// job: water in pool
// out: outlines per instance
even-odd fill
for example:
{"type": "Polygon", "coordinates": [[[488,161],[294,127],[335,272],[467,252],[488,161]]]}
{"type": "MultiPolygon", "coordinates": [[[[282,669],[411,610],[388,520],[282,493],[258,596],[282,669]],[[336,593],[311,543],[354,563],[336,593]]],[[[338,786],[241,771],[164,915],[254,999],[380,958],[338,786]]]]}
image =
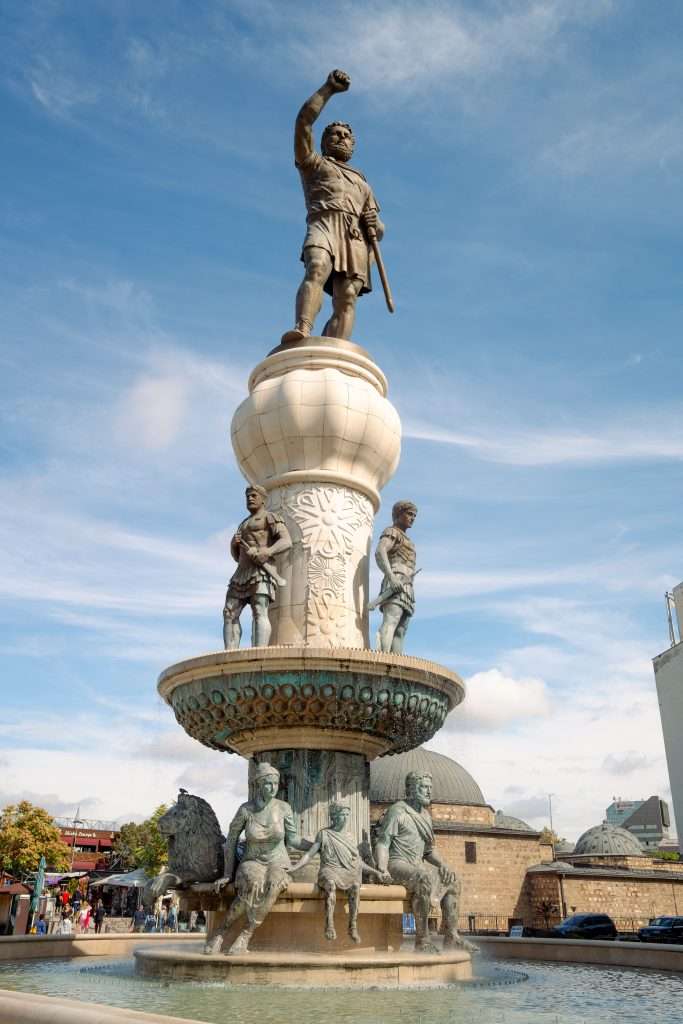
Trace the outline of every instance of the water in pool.
{"type": "Polygon", "coordinates": [[[658,1024],[679,1024],[683,1019],[683,978],[680,974],[622,968],[602,968],[577,964],[561,965],[509,960],[498,964],[477,957],[477,975],[484,980],[482,985],[458,985],[435,989],[401,990],[278,989],[273,987],[241,987],[211,983],[165,982],[135,977],[132,959],[103,958],[90,962],[80,959],[0,963],[0,987],[97,1002],[218,1024],[280,1024],[294,1020],[299,1024],[318,1024],[326,1019],[344,1024],[464,1024],[618,1024],[641,1024],[645,1020],[656,1020],[658,1024]]]}

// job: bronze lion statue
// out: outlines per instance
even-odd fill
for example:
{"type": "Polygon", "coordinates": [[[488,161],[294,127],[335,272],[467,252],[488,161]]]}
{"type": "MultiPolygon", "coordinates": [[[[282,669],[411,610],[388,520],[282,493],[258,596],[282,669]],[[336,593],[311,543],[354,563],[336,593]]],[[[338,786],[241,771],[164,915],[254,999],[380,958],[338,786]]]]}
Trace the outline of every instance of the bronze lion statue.
{"type": "Polygon", "coordinates": [[[147,885],[144,897],[155,899],[169,888],[181,887],[194,882],[211,882],[221,877],[223,870],[223,849],[224,839],[215,813],[207,801],[180,788],[177,801],[157,822],[160,833],[168,838],[168,866],[147,885]]]}

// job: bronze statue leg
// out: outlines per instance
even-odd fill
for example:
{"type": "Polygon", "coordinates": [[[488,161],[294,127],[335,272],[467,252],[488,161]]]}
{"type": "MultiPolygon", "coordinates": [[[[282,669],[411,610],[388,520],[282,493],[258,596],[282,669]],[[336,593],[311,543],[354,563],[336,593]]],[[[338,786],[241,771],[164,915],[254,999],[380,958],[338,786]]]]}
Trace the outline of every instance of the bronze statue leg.
{"type": "Polygon", "coordinates": [[[413,912],[415,919],[416,933],[415,950],[428,953],[439,953],[438,948],[430,941],[429,936],[428,922],[431,905],[432,877],[426,869],[420,867],[413,876],[412,905],[413,912]]]}
{"type": "Polygon", "coordinates": [[[241,639],[241,626],[239,621],[241,613],[247,602],[241,599],[233,597],[226,597],[224,609],[224,626],[223,630],[224,646],[226,650],[239,648],[241,639]]]}
{"type": "Polygon", "coordinates": [[[359,900],[360,886],[356,885],[351,887],[348,891],[348,899],[349,917],[348,932],[352,941],[356,943],[360,943],[360,936],[358,932],[357,923],[359,900]]]}
{"type": "Polygon", "coordinates": [[[321,308],[323,299],[323,287],[332,270],[332,257],[325,249],[315,246],[309,246],[304,249],[305,276],[297,292],[295,308],[296,323],[294,332],[288,332],[282,340],[295,340],[295,335],[301,338],[307,337],[311,334],[315,320],[321,308]]]}
{"type": "Polygon", "coordinates": [[[383,652],[391,652],[395,650],[393,646],[395,634],[403,617],[404,611],[401,606],[392,602],[382,605],[383,620],[377,635],[377,649],[383,652]]]}
{"type": "Polygon", "coordinates": [[[325,899],[325,938],[330,941],[336,940],[337,936],[336,930],[334,924],[334,915],[336,904],[336,889],[334,885],[328,882],[322,882],[319,878],[318,885],[324,893],[325,899]]]}
{"type": "Polygon", "coordinates": [[[443,949],[462,948],[471,952],[477,952],[479,948],[469,942],[461,936],[458,930],[459,905],[462,886],[460,880],[456,879],[451,888],[441,899],[441,905],[444,928],[444,938],[443,949]]]}
{"type": "Polygon", "coordinates": [[[256,595],[251,601],[252,617],[252,647],[264,646],[268,646],[271,633],[271,626],[268,611],[270,601],[266,595],[256,595]]]}
{"type": "Polygon", "coordinates": [[[332,299],[333,313],[323,331],[323,336],[344,339],[350,339],[354,325],[356,301],[363,283],[360,279],[347,277],[341,274],[335,274],[333,281],[333,295],[332,299]]]}
{"type": "Polygon", "coordinates": [[[247,925],[239,934],[228,951],[228,955],[236,955],[248,952],[249,943],[255,931],[262,923],[274,905],[283,889],[287,887],[289,876],[281,869],[271,877],[266,877],[265,887],[261,898],[252,903],[246,902],[247,925]]]}
{"type": "Polygon", "coordinates": [[[395,629],[390,649],[392,653],[402,654],[403,652],[405,637],[410,619],[411,617],[409,613],[403,610],[400,620],[395,629]]]}
{"type": "Polygon", "coordinates": [[[231,926],[238,918],[244,914],[247,909],[247,903],[241,896],[237,895],[233,900],[227,913],[220,931],[218,932],[206,943],[204,952],[208,954],[212,954],[220,952],[224,941],[231,926]]]}

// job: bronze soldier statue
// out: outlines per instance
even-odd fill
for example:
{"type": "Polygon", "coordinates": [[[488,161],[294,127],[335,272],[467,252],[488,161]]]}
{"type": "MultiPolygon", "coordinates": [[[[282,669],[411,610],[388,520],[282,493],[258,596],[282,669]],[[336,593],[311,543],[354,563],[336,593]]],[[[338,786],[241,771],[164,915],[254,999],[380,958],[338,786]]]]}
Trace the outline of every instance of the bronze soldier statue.
{"type": "Polygon", "coordinates": [[[282,336],[282,343],[299,341],[312,333],[314,321],[321,308],[324,291],[332,296],[333,313],[323,330],[324,336],[348,340],[352,333],[357,295],[371,291],[371,237],[382,238],[385,229],[377,215],[379,208],[371,188],[361,172],[347,165],[353,153],[355,139],[350,125],[334,121],[323,130],[320,154],[315,149],[311,127],[332,95],[348,90],[351,78],[341,70],[333,70],[323,85],[304,103],[297,117],[295,127],[295,162],[301,177],[307,211],[307,228],[301,258],[305,265],[305,275],[296,297],[295,328],[282,336]]]}
{"type": "Polygon", "coordinates": [[[370,607],[380,607],[384,619],[377,635],[377,647],[380,651],[401,654],[403,650],[405,635],[415,607],[413,579],[416,574],[416,549],[406,532],[414,523],[417,513],[417,507],[410,501],[397,501],[392,508],[392,525],[382,532],[375,554],[377,564],[384,574],[379,597],[370,607]]]}
{"type": "Polygon", "coordinates": [[[266,490],[258,485],[251,485],[246,488],[246,505],[250,515],[240,523],[230,545],[232,557],[239,563],[229,583],[224,610],[224,649],[239,648],[241,636],[240,616],[246,604],[251,606],[253,618],[252,631],[252,646],[267,646],[270,640],[271,628],[268,611],[270,603],[276,595],[276,587],[286,585],[278,574],[272,559],[276,555],[290,548],[292,543],[289,533],[282,517],[265,510],[266,490]]]}

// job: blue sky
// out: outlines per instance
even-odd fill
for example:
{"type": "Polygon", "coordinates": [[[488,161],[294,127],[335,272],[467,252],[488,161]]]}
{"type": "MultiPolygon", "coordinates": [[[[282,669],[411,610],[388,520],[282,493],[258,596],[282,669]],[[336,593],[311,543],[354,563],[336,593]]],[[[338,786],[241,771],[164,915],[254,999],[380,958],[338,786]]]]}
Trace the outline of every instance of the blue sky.
{"type": "Polygon", "coordinates": [[[681,295],[683,136],[680,4],[613,0],[500,0],[442,3],[275,4],[271,2],[0,1],[5,30],[0,85],[4,156],[0,165],[0,461],[0,645],[4,667],[0,801],[27,796],[58,812],[113,819],[144,815],[183,786],[205,794],[224,818],[244,791],[244,763],[203,749],[184,736],[154,690],[157,673],[175,660],[220,647],[228,538],[243,509],[242,484],[229,444],[229,422],[251,368],[291,325],[305,212],[292,156],[292,123],[299,106],[335,66],[351,73],[352,90],[330,102],[329,119],[351,120],[358,140],[354,160],[375,187],[387,228],[383,249],[398,307],[390,319],[378,291],[361,301],[355,335],[385,370],[405,430],[401,466],[385,492],[378,527],[399,495],[420,505],[414,533],[422,569],[408,652],[442,660],[470,681],[469,698],[431,745],[466,765],[491,803],[541,826],[552,791],[555,824],[570,839],[600,820],[612,796],[669,795],[651,658],[668,645],[662,594],[681,579],[683,301],[681,295]]]}

